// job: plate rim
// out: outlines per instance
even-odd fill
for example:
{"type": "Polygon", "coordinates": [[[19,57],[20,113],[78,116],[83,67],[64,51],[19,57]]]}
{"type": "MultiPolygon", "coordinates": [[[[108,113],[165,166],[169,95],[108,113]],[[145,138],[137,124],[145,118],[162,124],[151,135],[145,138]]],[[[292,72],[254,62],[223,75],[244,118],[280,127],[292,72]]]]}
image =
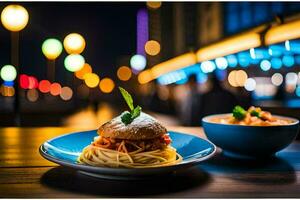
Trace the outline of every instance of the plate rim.
{"type": "Polygon", "coordinates": [[[150,170],[167,169],[178,168],[191,165],[195,165],[200,162],[208,159],[212,157],[217,153],[217,146],[207,139],[204,139],[196,135],[181,132],[173,131],[168,131],[168,133],[171,132],[177,134],[188,135],[193,136],[208,143],[213,147],[213,151],[207,155],[203,157],[197,158],[192,159],[185,162],[181,162],[177,164],[173,165],[163,166],[158,167],[136,168],[130,168],[118,167],[120,168],[109,167],[93,166],[76,163],[67,162],[67,161],[60,159],[57,158],[47,153],[44,149],[44,144],[46,143],[65,136],[80,133],[86,132],[97,131],[98,130],[87,130],[89,131],[84,131],[68,133],[49,139],[42,143],[39,147],[39,152],[42,157],[51,162],[53,162],[62,166],[65,166],[70,167],[77,170],[89,171],[89,173],[92,169],[93,173],[95,173],[99,172],[99,170],[103,171],[107,173],[111,172],[114,170],[119,170],[117,171],[121,173],[123,172],[127,172],[132,170],[141,172],[150,170]]]}

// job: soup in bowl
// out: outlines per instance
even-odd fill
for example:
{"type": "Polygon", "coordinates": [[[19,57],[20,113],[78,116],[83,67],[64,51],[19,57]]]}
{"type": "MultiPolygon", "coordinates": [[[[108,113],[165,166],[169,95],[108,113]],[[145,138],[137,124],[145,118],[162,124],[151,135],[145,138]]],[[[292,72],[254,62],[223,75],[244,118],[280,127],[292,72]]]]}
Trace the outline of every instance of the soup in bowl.
{"type": "Polygon", "coordinates": [[[263,158],[271,156],[289,145],[294,140],[297,135],[299,126],[299,122],[297,119],[283,116],[274,115],[257,107],[251,107],[247,110],[244,110],[241,106],[236,106],[231,113],[225,114],[211,115],[203,118],[202,122],[205,133],[209,140],[211,141],[222,149],[225,155],[238,158],[263,158]]]}

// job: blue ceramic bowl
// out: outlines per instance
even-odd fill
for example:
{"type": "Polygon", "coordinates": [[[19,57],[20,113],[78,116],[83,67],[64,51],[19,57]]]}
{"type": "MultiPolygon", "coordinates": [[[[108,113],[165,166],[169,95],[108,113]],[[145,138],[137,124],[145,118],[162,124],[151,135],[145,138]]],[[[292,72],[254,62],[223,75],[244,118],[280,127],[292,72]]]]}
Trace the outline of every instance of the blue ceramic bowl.
{"type": "Polygon", "coordinates": [[[211,115],[203,118],[202,122],[205,133],[209,140],[222,149],[225,155],[232,157],[239,158],[262,158],[271,156],[286,147],[294,140],[297,135],[299,126],[299,121],[296,119],[287,117],[279,116],[275,116],[285,119],[292,120],[293,122],[287,125],[273,126],[250,126],[240,125],[222,124],[210,121],[212,118],[219,117],[226,117],[232,114],[220,114],[218,115],[211,115]]]}

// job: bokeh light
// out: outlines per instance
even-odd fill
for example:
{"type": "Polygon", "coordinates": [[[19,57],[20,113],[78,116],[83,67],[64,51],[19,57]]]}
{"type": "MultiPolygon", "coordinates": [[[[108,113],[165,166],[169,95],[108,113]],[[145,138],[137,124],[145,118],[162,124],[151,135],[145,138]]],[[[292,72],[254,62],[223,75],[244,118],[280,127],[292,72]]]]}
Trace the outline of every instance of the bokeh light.
{"type": "Polygon", "coordinates": [[[66,86],[62,88],[61,89],[60,97],[64,100],[66,101],[71,99],[73,95],[73,93],[72,89],[69,87],[66,86]]]}
{"type": "Polygon", "coordinates": [[[276,73],[272,75],[271,80],[272,84],[276,86],[280,86],[283,82],[283,78],[282,74],[278,73],[276,73]]]}
{"type": "Polygon", "coordinates": [[[85,63],[83,67],[84,68],[82,68],[78,71],[75,72],[75,76],[79,79],[83,79],[82,80],[84,79],[84,75],[88,73],[92,73],[92,67],[87,63],[85,63]]]}
{"type": "Polygon", "coordinates": [[[14,87],[10,87],[2,85],[1,86],[0,90],[2,95],[6,97],[10,97],[14,96],[15,92],[15,91],[14,87]]]}
{"type": "Polygon", "coordinates": [[[232,67],[236,67],[238,63],[238,61],[235,55],[230,55],[226,56],[226,57],[228,64],[228,66],[234,68],[232,67]]]}
{"type": "Polygon", "coordinates": [[[26,95],[28,100],[31,102],[36,102],[38,100],[39,96],[38,90],[34,89],[29,89],[31,90],[28,90],[26,95]]]}
{"type": "Polygon", "coordinates": [[[300,86],[297,86],[295,92],[298,97],[300,97],[300,86]]]}
{"type": "Polygon", "coordinates": [[[68,35],[64,38],[63,45],[68,54],[78,54],[82,53],[85,48],[86,44],[84,39],[80,34],[76,33],[72,33],[68,35]]]}
{"type": "Polygon", "coordinates": [[[238,86],[242,87],[244,86],[246,81],[248,77],[247,73],[243,70],[238,70],[235,75],[236,75],[236,81],[238,86]]]}
{"type": "Polygon", "coordinates": [[[23,6],[19,5],[8,5],[2,10],[1,17],[1,21],[4,27],[10,31],[16,32],[20,31],[25,28],[25,27],[27,24],[29,19],[29,15],[27,11],[23,6]]]}
{"type": "Polygon", "coordinates": [[[156,9],[160,8],[162,3],[158,1],[150,1],[146,3],[148,8],[152,9],[156,9]]]}
{"type": "Polygon", "coordinates": [[[282,62],[280,58],[275,57],[271,59],[271,67],[274,69],[280,69],[282,66],[282,62]]]}
{"type": "Polygon", "coordinates": [[[50,90],[50,94],[52,94],[54,96],[60,95],[61,91],[61,85],[58,83],[53,83],[52,85],[51,83],[50,90]]]}
{"type": "Polygon", "coordinates": [[[256,87],[256,83],[255,79],[252,78],[248,78],[246,81],[244,86],[247,91],[254,91],[256,87]]]}
{"type": "Polygon", "coordinates": [[[28,82],[29,80],[28,89],[33,89],[38,88],[39,84],[37,78],[32,76],[28,76],[28,82]]]}
{"type": "Polygon", "coordinates": [[[29,86],[29,77],[27,75],[23,74],[21,74],[20,77],[20,87],[23,89],[27,89],[29,86]]]}
{"type": "Polygon", "coordinates": [[[234,70],[230,72],[228,76],[228,81],[231,86],[236,87],[243,87],[245,84],[248,78],[248,77],[247,73],[243,70],[234,70]]]}
{"type": "Polygon", "coordinates": [[[298,77],[296,73],[294,72],[291,72],[287,73],[285,77],[285,81],[286,85],[296,85],[298,80],[298,77]]]}
{"type": "Polygon", "coordinates": [[[40,92],[45,93],[46,93],[50,92],[50,88],[51,84],[48,80],[41,80],[39,83],[39,88],[40,92]]]}
{"type": "Polygon", "coordinates": [[[131,69],[129,67],[125,66],[121,66],[117,71],[117,75],[120,80],[125,81],[129,80],[131,78],[132,74],[131,69]]]}
{"type": "Polygon", "coordinates": [[[230,85],[234,87],[238,87],[237,83],[236,82],[236,77],[235,79],[236,75],[236,70],[234,70],[230,72],[228,76],[228,81],[230,85]]]}
{"type": "Polygon", "coordinates": [[[100,79],[99,81],[99,76],[97,74],[93,73],[87,73],[89,74],[85,74],[84,77],[85,84],[90,88],[94,88],[98,86],[100,79]]]}
{"type": "Polygon", "coordinates": [[[4,81],[3,84],[4,86],[8,86],[13,87],[14,85],[14,81],[4,81]]]}
{"type": "Polygon", "coordinates": [[[226,59],[223,57],[218,57],[220,58],[216,58],[215,61],[218,69],[224,70],[225,69],[228,67],[228,63],[226,59]]]}
{"type": "Polygon", "coordinates": [[[64,62],[65,68],[69,71],[74,72],[78,71],[83,68],[83,67],[85,63],[85,61],[84,57],[78,54],[70,54],[72,55],[68,55],[65,59],[64,62]]]}
{"type": "Polygon", "coordinates": [[[63,49],[63,47],[60,41],[54,38],[49,38],[44,41],[42,45],[42,51],[44,55],[45,55],[47,59],[51,60],[55,60],[61,53],[63,49]]]}
{"type": "Polygon", "coordinates": [[[17,75],[17,72],[14,66],[10,65],[6,65],[2,67],[0,73],[1,78],[5,81],[14,81],[17,75]]]}
{"type": "Polygon", "coordinates": [[[146,42],[145,47],[145,52],[149,55],[154,56],[158,54],[159,54],[159,53],[161,49],[160,43],[154,40],[150,40],[146,42]]]}
{"type": "Polygon", "coordinates": [[[108,78],[103,78],[100,82],[99,86],[101,91],[104,93],[108,93],[112,92],[113,88],[114,90],[115,85],[112,79],[108,78]]]}
{"type": "Polygon", "coordinates": [[[282,62],[286,67],[292,67],[295,63],[294,57],[290,55],[285,55],[284,57],[283,55],[282,62]]]}
{"type": "Polygon", "coordinates": [[[130,64],[132,68],[133,69],[137,71],[139,71],[143,70],[146,66],[147,62],[145,57],[142,55],[137,54],[137,55],[132,56],[130,60],[130,64]]]}
{"type": "Polygon", "coordinates": [[[214,71],[216,67],[214,62],[210,61],[205,61],[201,63],[200,67],[203,73],[209,73],[214,71]]]}
{"type": "Polygon", "coordinates": [[[266,71],[270,70],[271,66],[271,65],[270,61],[266,60],[262,60],[260,64],[260,68],[264,71],[266,71]]]}

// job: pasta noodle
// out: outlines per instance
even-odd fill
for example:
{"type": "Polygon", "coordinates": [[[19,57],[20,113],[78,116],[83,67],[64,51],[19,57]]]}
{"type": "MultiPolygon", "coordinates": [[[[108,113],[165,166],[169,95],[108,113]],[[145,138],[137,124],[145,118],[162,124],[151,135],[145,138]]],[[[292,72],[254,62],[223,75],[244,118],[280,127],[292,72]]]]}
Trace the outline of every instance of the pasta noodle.
{"type": "Polygon", "coordinates": [[[94,166],[120,167],[133,168],[139,168],[158,167],[172,165],[181,162],[182,158],[176,151],[176,149],[170,146],[168,146],[163,149],[159,149],[151,151],[145,151],[141,148],[137,146],[137,150],[131,152],[127,152],[124,140],[119,147],[118,150],[114,150],[93,145],[90,145],[84,148],[78,159],[78,163],[83,163],[94,166]]]}

